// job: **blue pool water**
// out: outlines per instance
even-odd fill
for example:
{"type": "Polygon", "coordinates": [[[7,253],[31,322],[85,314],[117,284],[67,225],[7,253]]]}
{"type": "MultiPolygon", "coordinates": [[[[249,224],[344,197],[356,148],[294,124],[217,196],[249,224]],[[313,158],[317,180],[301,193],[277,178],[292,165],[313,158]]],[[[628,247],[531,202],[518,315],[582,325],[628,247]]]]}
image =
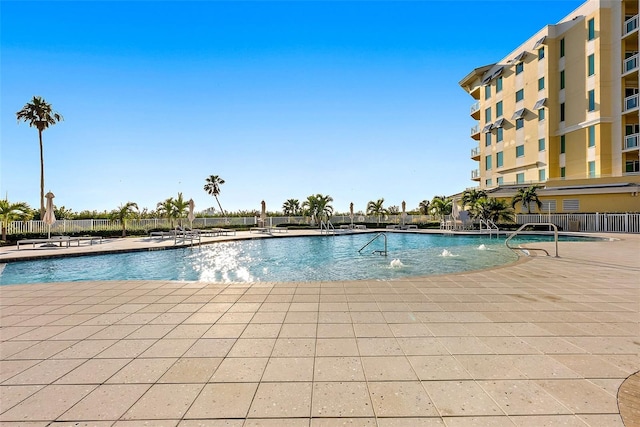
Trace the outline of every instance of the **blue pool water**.
{"type": "Polygon", "coordinates": [[[219,282],[254,282],[276,281],[293,282],[371,279],[379,280],[468,271],[496,266],[515,261],[518,257],[505,246],[503,238],[498,239],[485,236],[455,236],[407,233],[388,233],[388,257],[370,253],[384,248],[383,238],[378,239],[359,254],[358,250],[372,238],[374,234],[361,234],[245,240],[212,244],[199,247],[167,250],[51,259],[10,263],[0,266],[0,284],[36,283],[89,280],[173,280],[219,282]]]}

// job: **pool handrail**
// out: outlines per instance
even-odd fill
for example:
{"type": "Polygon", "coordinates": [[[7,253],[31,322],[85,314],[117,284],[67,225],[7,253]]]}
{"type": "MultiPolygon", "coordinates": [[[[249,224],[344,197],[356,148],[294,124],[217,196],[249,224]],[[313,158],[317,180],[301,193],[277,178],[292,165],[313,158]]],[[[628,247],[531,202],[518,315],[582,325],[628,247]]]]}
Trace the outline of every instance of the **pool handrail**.
{"type": "Polygon", "coordinates": [[[534,223],[526,223],[522,225],[505,240],[505,245],[514,252],[518,250],[523,251],[537,250],[545,252],[547,256],[551,256],[547,250],[540,248],[529,248],[513,247],[509,245],[509,241],[514,237],[527,226],[544,225],[550,226],[554,228],[555,251],[555,258],[559,257],[558,252],[558,229],[556,225],[552,223],[534,223]]]}
{"type": "Polygon", "coordinates": [[[381,232],[376,234],[373,238],[357,251],[360,253],[364,249],[370,244],[381,236],[384,238],[384,251],[376,250],[371,253],[379,253],[380,255],[387,256],[387,238],[386,233],[381,232]]]}

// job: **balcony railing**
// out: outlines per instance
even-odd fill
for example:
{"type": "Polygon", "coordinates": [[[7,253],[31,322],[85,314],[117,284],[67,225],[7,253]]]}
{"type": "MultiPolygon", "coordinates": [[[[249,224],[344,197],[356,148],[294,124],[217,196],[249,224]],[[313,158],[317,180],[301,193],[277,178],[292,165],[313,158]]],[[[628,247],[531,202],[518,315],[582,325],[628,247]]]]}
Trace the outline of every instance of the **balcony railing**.
{"type": "Polygon", "coordinates": [[[470,131],[471,136],[478,134],[480,131],[479,124],[471,128],[471,133],[470,131]]]}
{"type": "Polygon", "coordinates": [[[625,98],[624,103],[624,111],[632,110],[633,109],[638,108],[639,102],[639,94],[635,94],[625,98]]]}
{"type": "Polygon", "coordinates": [[[627,35],[633,31],[638,28],[639,16],[640,15],[636,15],[625,21],[624,25],[623,36],[627,35]]]}
{"type": "Polygon", "coordinates": [[[638,69],[638,64],[639,54],[636,53],[636,54],[624,60],[623,67],[623,73],[627,73],[638,69]]]}
{"type": "Polygon", "coordinates": [[[471,178],[472,180],[481,178],[480,177],[480,171],[477,169],[471,171],[471,178]]]}
{"type": "Polygon", "coordinates": [[[476,148],[471,149],[471,158],[474,158],[479,156],[480,154],[480,148],[478,147],[474,147],[476,148]]]}
{"type": "Polygon", "coordinates": [[[640,134],[636,133],[637,134],[633,134],[625,136],[624,146],[624,150],[638,148],[639,144],[640,134]]]}
{"type": "Polygon", "coordinates": [[[476,112],[479,111],[480,107],[480,103],[481,102],[477,101],[470,107],[470,115],[472,115],[476,112]]]}

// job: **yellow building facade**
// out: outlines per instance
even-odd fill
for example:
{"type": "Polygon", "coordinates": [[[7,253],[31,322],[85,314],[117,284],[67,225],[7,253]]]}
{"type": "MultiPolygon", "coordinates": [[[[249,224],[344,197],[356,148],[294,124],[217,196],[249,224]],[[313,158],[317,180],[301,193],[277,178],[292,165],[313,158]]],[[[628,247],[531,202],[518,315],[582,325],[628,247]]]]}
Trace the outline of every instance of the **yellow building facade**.
{"type": "Polygon", "coordinates": [[[640,34],[638,0],[589,0],[555,25],[548,25],[498,62],[477,68],[460,81],[460,86],[475,99],[469,114],[477,121],[471,130],[471,137],[478,145],[471,150],[471,158],[479,163],[470,178],[492,197],[510,198],[522,187],[537,185],[544,212],[640,212],[640,151],[639,48],[640,34]]]}

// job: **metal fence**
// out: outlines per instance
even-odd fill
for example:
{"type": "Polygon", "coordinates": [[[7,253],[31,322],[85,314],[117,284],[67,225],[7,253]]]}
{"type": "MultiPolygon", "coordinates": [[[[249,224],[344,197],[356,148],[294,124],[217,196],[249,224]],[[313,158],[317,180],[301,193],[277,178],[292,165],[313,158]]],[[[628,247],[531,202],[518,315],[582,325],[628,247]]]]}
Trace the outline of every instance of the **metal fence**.
{"type": "MultiPolygon", "coordinates": [[[[516,214],[516,224],[522,224],[532,222],[551,222],[566,231],[640,233],[640,213],[625,213],[621,214],[601,213],[591,214],[516,214]]],[[[58,233],[77,233],[97,231],[117,231],[122,229],[121,222],[104,219],[66,220],[62,219],[56,221],[50,228],[42,221],[15,221],[8,224],[7,235],[31,233],[35,234],[58,233]]],[[[258,224],[258,217],[231,217],[227,218],[196,218],[191,224],[186,218],[170,221],[166,219],[136,219],[126,220],[126,230],[146,230],[172,228],[180,223],[193,228],[232,227],[250,227],[258,224]]],[[[439,220],[433,216],[423,215],[393,215],[382,216],[355,215],[353,219],[347,215],[336,215],[331,218],[332,223],[336,224],[353,222],[369,224],[371,228],[379,224],[422,224],[439,220]]],[[[271,216],[266,219],[267,225],[274,226],[287,224],[296,225],[310,224],[310,218],[299,216],[271,216]]]]}

